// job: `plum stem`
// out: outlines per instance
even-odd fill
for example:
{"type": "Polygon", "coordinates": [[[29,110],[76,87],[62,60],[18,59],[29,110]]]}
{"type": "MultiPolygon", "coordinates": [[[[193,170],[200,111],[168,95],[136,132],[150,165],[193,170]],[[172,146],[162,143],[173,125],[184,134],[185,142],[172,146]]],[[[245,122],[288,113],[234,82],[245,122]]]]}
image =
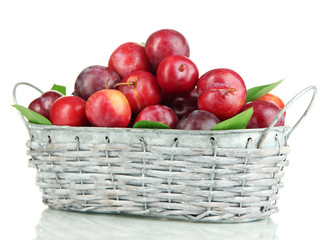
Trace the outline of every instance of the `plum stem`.
{"type": "Polygon", "coordinates": [[[106,89],[109,89],[109,84],[110,78],[108,76],[106,84],[106,89]]]}
{"type": "Polygon", "coordinates": [[[225,89],[227,93],[228,92],[235,92],[237,90],[233,88],[229,88],[231,89],[225,89]]]}
{"type": "Polygon", "coordinates": [[[228,95],[229,92],[234,92],[237,90],[234,88],[230,88],[228,89],[224,89],[225,91],[225,95],[228,95]]]}
{"type": "Polygon", "coordinates": [[[182,63],[179,67],[179,71],[181,72],[185,71],[184,70],[185,65],[183,64],[182,63]]]}
{"type": "Polygon", "coordinates": [[[120,83],[116,83],[114,86],[115,89],[117,86],[124,85],[135,85],[135,82],[125,82],[121,83],[120,81],[120,83]]]}
{"type": "Polygon", "coordinates": [[[223,87],[219,87],[214,89],[217,90],[224,91],[224,94],[227,95],[228,95],[229,92],[236,92],[236,89],[234,88],[227,88],[223,87]]]}

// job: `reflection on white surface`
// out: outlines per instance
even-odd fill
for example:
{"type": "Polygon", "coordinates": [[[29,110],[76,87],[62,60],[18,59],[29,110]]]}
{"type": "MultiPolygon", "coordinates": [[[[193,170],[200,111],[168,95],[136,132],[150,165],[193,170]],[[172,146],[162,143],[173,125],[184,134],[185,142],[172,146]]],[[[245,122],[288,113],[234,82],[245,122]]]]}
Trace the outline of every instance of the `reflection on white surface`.
{"type": "Polygon", "coordinates": [[[277,225],[270,218],[258,221],[246,223],[195,223],[182,221],[158,219],[154,218],[125,216],[123,215],[112,215],[83,213],[46,209],[42,213],[39,223],[36,227],[36,240],[68,239],[73,240],[77,239],[81,240],[88,239],[98,240],[109,239],[143,239],[147,240],[152,239],[183,239],[198,240],[211,239],[234,240],[240,239],[251,240],[278,240],[276,235],[277,225]]]}

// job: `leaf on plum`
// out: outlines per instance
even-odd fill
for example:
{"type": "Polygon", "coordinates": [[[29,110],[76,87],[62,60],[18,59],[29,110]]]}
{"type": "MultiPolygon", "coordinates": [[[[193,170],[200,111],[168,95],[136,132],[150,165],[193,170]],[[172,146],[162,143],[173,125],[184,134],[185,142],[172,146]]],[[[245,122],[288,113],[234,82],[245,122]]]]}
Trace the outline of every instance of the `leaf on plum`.
{"type": "Polygon", "coordinates": [[[64,86],[59,85],[55,84],[54,84],[52,88],[50,89],[56,91],[60,93],[65,96],[66,94],[66,87],[64,86]]]}
{"type": "Polygon", "coordinates": [[[11,105],[15,108],[25,117],[26,117],[28,121],[35,124],[48,125],[52,125],[52,123],[46,118],[40,114],[30,109],[20,105],[16,104],[17,105],[11,105]]]}
{"type": "Polygon", "coordinates": [[[160,129],[169,129],[171,128],[167,125],[159,122],[152,121],[142,120],[134,124],[133,128],[143,128],[160,129]]]}
{"type": "Polygon", "coordinates": [[[250,108],[238,114],[231,118],[221,122],[214,126],[211,130],[221,130],[240,129],[245,129],[253,113],[253,108],[250,108]]]}
{"type": "Polygon", "coordinates": [[[251,101],[255,100],[263,96],[268,93],[281,83],[284,79],[281,80],[271,84],[258,86],[256,87],[251,88],[247,90],[246,103],[250,102],[251,101]]]}

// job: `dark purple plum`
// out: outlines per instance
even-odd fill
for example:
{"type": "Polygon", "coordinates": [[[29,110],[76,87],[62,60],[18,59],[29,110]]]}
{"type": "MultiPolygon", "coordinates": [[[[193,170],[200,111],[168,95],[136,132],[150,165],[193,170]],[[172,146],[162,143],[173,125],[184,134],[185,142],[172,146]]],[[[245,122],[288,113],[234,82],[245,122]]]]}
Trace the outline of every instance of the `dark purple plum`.
{"type": "Polygon", "coordinates": [[[195,110],[190,113],[184,116],[179,122],[176,127],[176,129],[195,130],[209,130],[221,121],[215,116],[215,115],[209,112],[201,110],[195,110]]]}
{"type": "Polygon", "coordinates": [[[120,82],[120,78],[116,72],[112,69],[108,67],[97,65],[93,65],[95,66],[90,66],[84,69],[78,76],[75,82],[75,87],[74,91],[75,95],[80,97],[86,100],[94,93],[100,90],[113,88],[116,83],[120,82]]]}
{"type": "Polygon", "coordinates": [[[51,107],[55,101],[56,100],[64,95],[56,91],[48,91],[44,93],[39,97],[34,100],[29,104],[28,108],[42,115],[48,119],[49,119],[49,112],[51,107]]]}
{"type": "Polygon", "coordinates": [[[184,94],[170,94],[163,92],[163,103],[173,109],[179,118],[180,119],[185,115],[193,111],[198,109],[197,103],[199,95],[198,94],[197,88],[194,88],[191,92],[184,94]]]}

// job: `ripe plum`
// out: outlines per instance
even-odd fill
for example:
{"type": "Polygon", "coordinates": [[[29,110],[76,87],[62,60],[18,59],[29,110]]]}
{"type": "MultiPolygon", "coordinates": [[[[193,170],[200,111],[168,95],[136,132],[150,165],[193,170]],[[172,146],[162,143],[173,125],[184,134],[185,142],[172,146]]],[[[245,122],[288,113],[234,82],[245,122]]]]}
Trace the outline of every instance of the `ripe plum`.
{"type": "Polygon", "coordinates": [[[44,93],[39,97],[34,100],[29,104],[28,108],[42,115],[48,119],[49,119],[49,112],[52,105],[57,99],[63,96],[62,94],[56,91],[48,91],[44,93]]]}
{"type": "Polygon", "coordinates": [[[178,118],[174,111],[170,108],[166,106],[162,105],[153,105],[145,108],[139,113],[134,123],[143,120],[159,122],[167,125],[171,128],[175,128],[178,122],[178,118]]]}
{"type": "Polygon", "coordinates": [[[116,83],[120,82],[120,78],[116,72],[111,68],[98,65],[94,65],[86,68],[79,74],[75,82],[75,95],[80,97],[86,100],[94,93],[100,90],[113,88],[116,83]]]}
{"type": "MultiPolygon", "coordinates": [[[[277,105],[282,109],[285,105],[283,101],[278,96],[268,93],[263,96],[257,99],[258,100],[263,100],[271,102],[277,105]]],[[[284,112],[284,113],[286,117],[286,112],[284,112]]]]}
{"type": "Polygon", "coordinates": [[[186,93],[192,91],[196,85],[198,80],[199,76],[198,68],[196,66],[191,60],[186,57],[178,55],[170,55],[162,60],[157,70],[156,77],[158,83],[161,89],[166,92],[178,94],[179,93],[186,93]]]}
{"type": "Polygon", "coordinates": [[[132,42],[128,42],[121,45],[114,50],[109,59],[108,66],[114,70],[120,77],[122,79],[132,72],[140,70],[143,71],[151,71],[151,66],[148,58],[145,51],[145,47],[137,43],[132,42]]]}
{"type": "Polygon", "coordinates": [[[84,126],[88,125],[88,122],[85,113],[85,100],[77,96],[63,96],[55,101],[50,109],[50,121],[51,121],[53,125],[78,126],[84,126]]]}
{"type": "Polygon", "coordinates": [[[191,92],[184,94],[170,94],[163,92],[163,104],[173,109],[178,117],[181,118],[185,115],[193,111],[198,109],[197,103],[199,95],[198,94],[197,88],[194,88],[191,92]]]}
{"type": "Polygon", "coordinates": [[[190,49],[188,43],[186,39],[182,34],[175,30],[169,29],[161,29],[151,34],[148,38],[145,45],[146,53],[149,59],[153,69],[156,73],[157,68],[161,61],[166,57],[172,55],[181,55],[186,57],[190,57],[190,49]]]}
{"type": "Polygon", "coordinates": [[[144,71],[137,71],[128,75],[119,83],[118,90],[122,92],[126,97],[130,103],[131,109],[133,114],[137,114],[144,108],[151,105],[156,105],[161,103],[162,98],[161,91],[157,83],[154,75],[148,72],[144,71]]]}
{"type": "Polygon", "coordinates": [[[202,75],[199,79],[197,85],[199,95],[198,104],[198,108],[212,113],[218,117],[222,121],[232,117],[236,115],[241,110],[245,103],[246,97],[246,87],[244,82],[238,73],[230,69],[221,68],[212,70],[202,75]]]}
{"type": "Polygon", "coordinates": [[[129,103],[127,99],[123,93],[118,90],[112,89],[105,89],[97,92],[90,96],[86,103],[86,115],[89,121],[93,126],[102,127],[126,127],[129,125],[131,117],[131,108],[129,103]]]}
{"type": "Polygon", "coordinates": [[[209,112],[201,110],[194,110],[194,111],[184,116],[179,122],[176,127],[177,129],[196,130],[209,130],[221,121],[215,116],[215,115],[209,112]]]}
{"type": "MultiPolygon", "coordinates": [[[[243,107],[242,112],[252,107],[253,107],[253,115],[252,115],[250,120],[247,125],[246,129],[255,128],[265,128],[269,127],[269,126],[276,116],[281,110],[276,104],[267,101],[261,100],[255,100],[248,103],[243,107]]],[[[285,122],[285,118],[284,113],[276,123],[275,126],[284,126],[285,122]]]]}

